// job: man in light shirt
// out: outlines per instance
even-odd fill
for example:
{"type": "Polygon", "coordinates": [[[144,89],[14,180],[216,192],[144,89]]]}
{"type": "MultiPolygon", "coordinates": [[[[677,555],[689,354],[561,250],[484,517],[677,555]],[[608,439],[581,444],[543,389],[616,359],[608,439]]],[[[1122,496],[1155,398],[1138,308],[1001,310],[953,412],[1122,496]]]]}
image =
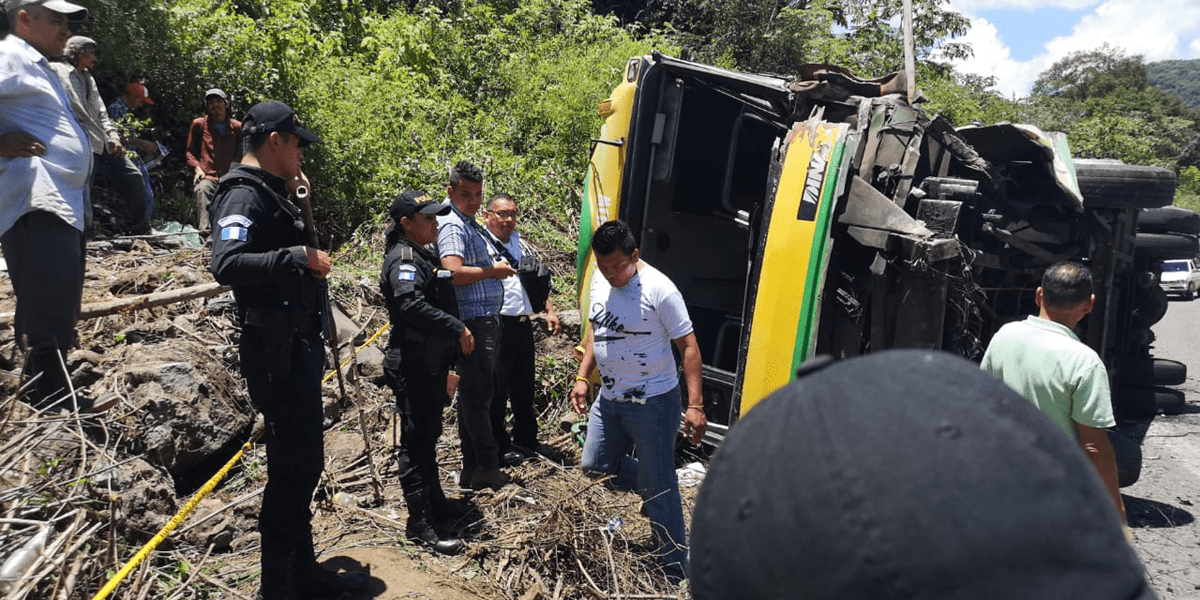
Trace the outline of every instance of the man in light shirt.
{"type": "MultiPolygon", "coordinates": [[[[491,406],[492,431],[498,446],[498,453],[503,464],[512,465],[533,457],[539,449],[537,437],[537,418],[534,407],[535,367],[535,351],[532,315],[545,311],[549,335],[557,335],[560,329],[559,319],[548,298],[542,306],[534,307],[518,275],[514,274],[500,281],[504,287],[504,297],[500,312],[501,324],[500,346],[495,388],[491,406]],[[509,403],[512,407],[513,425],[511,436],[506,428],[505,419],[509,403]]],[[[492,197],[486,206],[485,223],[490,241],[497,250],[497,259],[503,259],[515,266],[526,256],[520,235],[516,230],[518,210],[514,200],[510,195],[501,193],[492,197]]]]}
{"type": "Polygon", "coordinates": [[[1032,402],[1067,434],[1076,440],[1097,471],[1124,522],[1125,511],[1120,494],[1114,453],[1105,428],[1115,425],[1106,367],[1096,352],[1079,340],[1073,329],[1092,309],[1095,300],[1091,272],[1079,263],[1061,262],[1048,267],[1034,295],[1040,310],[1039,315],[1003,325],[992,338],[982,361],[982,368],[1000,379],[1032,402]]]}
{"type": "Polygon", "coordinates": [[[84,271],[84,215],[85,193],[92,157],[87,135],[75,119],[66,91],[47,60],[60,56],[70,34],[69,21],[86,18],[87,9],[63,0],[4,0],[11,31],[0,43],[0,182],[0,240],[17,299],[14,327],[18,342],[29,351],[24,374],[35,380],[25,397],[33,406],[46,407],[64,398],[69,387],[64,358],[67,350],[76,343],[75,325],[78,318],[84,271]]]}
{"type": "MultiPolygon", "coordinates": [[[[99,173],[108,179],[118,197],[122,229],[139,234],[148,229],[146,188],[140,170],[127,156],[116,127],[110,119],[91,72],[98,61],[98,49],[95,40],[84,36],[73,36],[68,40],[65,51],[66,63],[50,63],[59,76],[70,100],[74,114],[88,136],[93,154],[93,175],[99,173]]],[[[90,222],[91,202],[86,205],[90,222]]]]}

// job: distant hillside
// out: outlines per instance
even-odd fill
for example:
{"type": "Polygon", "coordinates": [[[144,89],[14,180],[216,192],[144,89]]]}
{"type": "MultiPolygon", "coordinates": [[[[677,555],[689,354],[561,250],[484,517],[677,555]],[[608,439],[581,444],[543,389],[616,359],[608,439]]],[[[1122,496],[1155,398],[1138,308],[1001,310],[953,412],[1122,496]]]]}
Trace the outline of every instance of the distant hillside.
{"type": "Polygon", "coordinates": [[[1193,109],[1200,109],[1200,58],[1190,60],[1171,60],[1147,63],[1146,65],[1148,80],[1151,86],[1175,93],[1182,98],[1186,105],[1193,109]]]}

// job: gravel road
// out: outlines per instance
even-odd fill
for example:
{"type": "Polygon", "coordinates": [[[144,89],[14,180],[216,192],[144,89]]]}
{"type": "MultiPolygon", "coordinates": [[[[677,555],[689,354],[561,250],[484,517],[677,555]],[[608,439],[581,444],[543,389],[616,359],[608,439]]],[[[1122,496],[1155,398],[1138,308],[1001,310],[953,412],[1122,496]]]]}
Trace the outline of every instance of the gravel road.
{"type": "Polygon", "coordinates": [[[1200,339],[1200,301],[1172,301],[1165,318],[1152,329],[1157,338],[1152,351],[1155,356],[1184,362],[1188,368],[1188,380],[1177,389],[1184,390],[1188,404],[1183,414],[1157,417],[1147,431],[1143,446],[1143,469],[1138,483],[1122,489],[1130,525],[1134,533],[1134,545],[1146,566],[1148,578],[1162,600],[1200,599],[1200,525],[1195,518],[1200,511],[1200,339]]]}

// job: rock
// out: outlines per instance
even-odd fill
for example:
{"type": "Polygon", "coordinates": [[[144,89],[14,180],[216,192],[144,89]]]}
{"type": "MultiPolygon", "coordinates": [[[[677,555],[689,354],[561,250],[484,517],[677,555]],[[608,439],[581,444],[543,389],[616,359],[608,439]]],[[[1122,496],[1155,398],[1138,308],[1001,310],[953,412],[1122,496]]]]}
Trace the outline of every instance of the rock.
{"type": "Polygon", "coordinates": [[[188,527],[183,536],[187,541],[199,547],[206,547],[211,544],[215,552],[221,552],[229,550],[237,532],[243,527],[237,521],[237,515],[231,511],[225,511],[212,517],[214,512],[222,510],[226,505],[222,502],[207,496],[200,502],[187,521],[199,524],[188,527]]]}
{"type": "Polygon", "coordinates": [[[114,505],[116,517],[115,522],[119,536],[138,543],[149,540],[167,523],[177,510],[177,501],[172,480],[167,474],[139,457],[107,470],[102,469],[87,482],[94,496],[107,499],[114,505]]]}
{"type": "Polygon", "coordinates": [[[383,377],[383,369],[384,353],[372,345],[361,348],[363,349],[357,353],[357,359],[359,367],[359,372],[363,378],[370,380],[377,380],[383,377]]]}
{"type": "Polygon", "coordinates": [[[140,409],[131,416],[137,421],[137,440],[147,460],[164,468],[177,479],[192,469],[201,465],[222,448],[239,443],[248,432],[255,414],[244,401],[244,383],[218,362],[195,364],[182,359],[206,354],[197,344],[177,340],[171,345],[127,346],[107,356],[108,364],[121,364],[129,401],[140,409]]]}

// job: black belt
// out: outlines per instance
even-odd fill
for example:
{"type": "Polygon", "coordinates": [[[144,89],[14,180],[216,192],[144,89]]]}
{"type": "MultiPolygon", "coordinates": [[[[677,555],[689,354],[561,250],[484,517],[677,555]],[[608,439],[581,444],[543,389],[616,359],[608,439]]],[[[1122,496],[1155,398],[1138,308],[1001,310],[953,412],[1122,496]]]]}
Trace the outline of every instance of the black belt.
{"type": "Polygon", "coordinates": [[[531,317],[528,315],[517,315],[513,316],[507,315],[501,315],[502,321],[506,323],[525,323],[529,321],[531,317]]]}

